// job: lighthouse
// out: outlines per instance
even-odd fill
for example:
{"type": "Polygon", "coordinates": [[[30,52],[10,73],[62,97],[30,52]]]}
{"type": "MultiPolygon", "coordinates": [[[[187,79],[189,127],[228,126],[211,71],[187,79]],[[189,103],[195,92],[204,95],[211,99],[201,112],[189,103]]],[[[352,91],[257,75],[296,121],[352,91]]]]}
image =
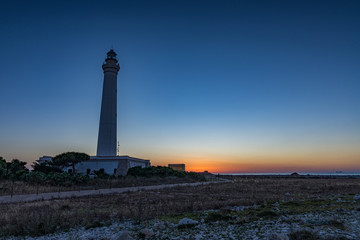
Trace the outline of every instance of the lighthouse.
{"type": "MultiPolygon", "coordinates": [[[[75,167],[77,173],[84,174],[90,174],[96,171],[98,172],[116,176],[126,175],[129,168],[140,166],[141,167],[148,167],[151,165],[150,160],[147,160],[139,158],[131,157],[127,155],[117,156],[117,96],[117,77],[120,67],[116,56],[118,55],[111,49],[107,54],[105,61],[102,66],[104,74],[101,108],[97,147],[97,156],[90,156],[89,160],[78,163],[75,167]]],[[[39,163],[52,160],[52,156],[45,156],[37,160],[39,163]]],[[[67,171],[71,168],[68,168],[64,171],[67,171]]]]}
{"type": "Polygon", "coordinates": [[[117,100],[117,77],[120,67],[117,58],[116,59],[117,54],[112,49],[108,52],[104,63],[102,67],[104,74],[102,98],[99,127],[97,147],[97,156],[116,156],[117,154],[117,100]]]}

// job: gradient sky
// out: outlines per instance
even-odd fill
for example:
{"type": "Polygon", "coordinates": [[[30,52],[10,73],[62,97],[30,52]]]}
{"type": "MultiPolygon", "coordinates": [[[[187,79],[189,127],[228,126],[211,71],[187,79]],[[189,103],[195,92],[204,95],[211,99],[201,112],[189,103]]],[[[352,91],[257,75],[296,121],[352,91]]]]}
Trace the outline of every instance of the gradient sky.
{"type": "Polygon", "coordinates": [[[109,49],[113,47],[117,53],[121,67],[118,78],[118,139],[120,143],[120,154],[150,159],[153,165],[165,165],[169,163],[185,163],[188,170],[225,172],[360,171],[360,1],[267,1],[0,1],[0,155],[9,160],[16,158],[30,163],[44,155],[54,155],[68,151],[81,151],[95,156],[101,101],[103,74],[101,66],[109,49]]]}

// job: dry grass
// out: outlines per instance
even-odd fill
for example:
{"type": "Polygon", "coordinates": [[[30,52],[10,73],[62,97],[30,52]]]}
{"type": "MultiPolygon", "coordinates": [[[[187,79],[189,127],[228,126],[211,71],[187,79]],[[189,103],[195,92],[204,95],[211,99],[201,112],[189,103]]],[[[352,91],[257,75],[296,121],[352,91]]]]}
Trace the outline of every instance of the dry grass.
{"type": "Polygon", "coordinates": [[[152,191],[135,192],[116,195],[97,196],[60,200],[46,201],[29,203],[7,204],[0,205],[0,231],[4,234],[27,234],[34,235],[47,233],[76,226],[93,227],[111,223],[116,220],[131,219],[139,221],[170,214],[182,214],[198,210],[217,209],[228,206],[260,204],[267,202],[283,200],[298,200],[310,197],[327,196],[342,194],[355,194],[360,192],[360,179],[310,179],[272,178],[258,178],[235,178],[232,183],[223,183],[192,187],[181,187],[152,191]]]}
{"type": "Polygon", "coordinates": [[[159,178],[161,177],[142,178],[138,177],[126,176],[126,177],[115,179],[91,179],[88,183],[84,184],[80,184],[68,186],[55,186],[47,184],[41,184],[29,183],[21,181],[0,180],[0,196],[8,195],[27,194],[33,194],[51,192],[55,192],[87,190],[111,188],[131,187],[136,186],[144,186],[165,184],[182,183],[186,183],[195,182],[196,180],[186,177],[181,178],[175,177],[159,178]]]}

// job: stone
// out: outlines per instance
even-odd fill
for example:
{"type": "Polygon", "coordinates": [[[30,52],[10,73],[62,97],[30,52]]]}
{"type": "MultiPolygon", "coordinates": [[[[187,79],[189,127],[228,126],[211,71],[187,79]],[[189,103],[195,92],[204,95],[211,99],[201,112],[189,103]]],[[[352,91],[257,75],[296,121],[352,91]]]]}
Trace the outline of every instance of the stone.
{"type": "Polygon", "coordinates": [[[280,211],[279,207],[275,207],[272,209],[276,212],[280,212],[280,211]]]}
{"type": "Polygon", "coordinates": [[[187,218],[184,218],[180,220],[177,225],[178,229],[189,228],[191,228],[195,226],[199,223],[198,221],[187,218]]]}
{"type": "Polygon", "coordinates": [[[127,231],[123,231],[118,234],[112,237],[111,240],[134,240],[129,234],[127,231]]]}
{"type": "Polygon", "coordinates": [[[162,222],[155,222],[153,226],[154,229],[160,229],[161,230],[166,228],[165,224],[162,222]]]}
{"type": "Polygon", "coordinates": [[[360,194],[356,194],[358,195],[355,195],[353,199],[356,201],[359,201],[360,199],[360,194]]]}
{"type": "Polygon", "coordinates": [[[180,225],[197,225],[198,223],[198,221],[187,218],[185,218],[181,219],[178,223],[178,227],[180,225]]]}
{"type": "Polygon", "coordinates": [[[339,198],[335,201],[338,202],[346,202],[344,201],[340,198],[339,198]]]}
{"type": "Polygon", "coordinates": [[[141,230],[140,229],[140,234],[141,234],[146,238],[151,238],[154,234],[154,233],[151,229],[147,229],[145,228],[141,230]]]}

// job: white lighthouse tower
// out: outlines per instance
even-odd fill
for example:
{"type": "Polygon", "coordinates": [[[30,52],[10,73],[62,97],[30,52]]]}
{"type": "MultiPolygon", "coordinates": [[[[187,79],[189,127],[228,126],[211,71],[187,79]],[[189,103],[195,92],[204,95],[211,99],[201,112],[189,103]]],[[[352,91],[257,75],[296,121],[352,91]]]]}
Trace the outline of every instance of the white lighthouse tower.
{"type": "Polygon", "coordinates": [[[97,156],[117,156],[117,77],[120,67],[116,58],[117,54],[111,49],[107,54],[105,62],[102,66],[104,73],[104,77],[102,99],[100,118],[98,138],[97,151],[97,156]]]}
{"type": "MultiPolygon", "coordinates": [[[[104,73],[104,77],[99,127],[97,149],[97,156],[91,156],[89,160],[78,163],[75,167],[77,173],[89,174],[95,171],[99,171],[111,175],[119,176],[120,175],[126,175],[129,168],[137,166],[146,167],[150,166],[150,160],[136,158],[125,155],[121,156],[117,156],[117,76],[120,69],[117,58],[116,59],[117,54],[111,49],[107,54],[105,62],[102,66],[104,73]]],[[[38,160],[39,162],[44,161],[49,161],[53,158],[49,156],[48,157],[44,156],[38,160]]]]}

